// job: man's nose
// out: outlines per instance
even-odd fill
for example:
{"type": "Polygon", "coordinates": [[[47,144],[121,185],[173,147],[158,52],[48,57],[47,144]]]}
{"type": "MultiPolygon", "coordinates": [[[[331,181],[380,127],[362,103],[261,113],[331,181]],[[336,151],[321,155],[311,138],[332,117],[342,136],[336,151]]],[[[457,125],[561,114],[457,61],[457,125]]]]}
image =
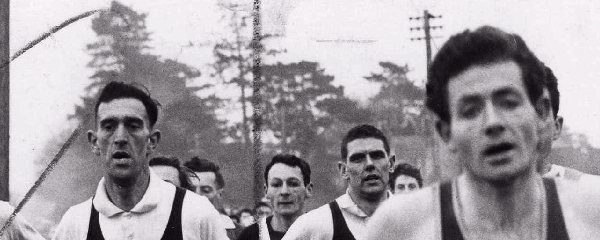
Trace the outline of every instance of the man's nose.
{"type": "Polygon", "coordinates": [[[123,125],[119,125],[115,131],[113,140],[115,144],[120,146],[126,144],[127,142],[127,132],[124,126],[123,125]]]}
{"type": "Polygon", "coordinates": [[[502,116],[500,112],[491,104],[487,104],[489,105],[486,107],[485,120],[485,126],[484,127],[485,135],[492,137],[495,137],[503,133],[505,129],[502,116]]]}
{"type": "Polygon", "coordinates": [[[283,195],[288,195],[290,194],[289,187],[287,184],[283,184],[282,187],[280,194],[283,195]]]}

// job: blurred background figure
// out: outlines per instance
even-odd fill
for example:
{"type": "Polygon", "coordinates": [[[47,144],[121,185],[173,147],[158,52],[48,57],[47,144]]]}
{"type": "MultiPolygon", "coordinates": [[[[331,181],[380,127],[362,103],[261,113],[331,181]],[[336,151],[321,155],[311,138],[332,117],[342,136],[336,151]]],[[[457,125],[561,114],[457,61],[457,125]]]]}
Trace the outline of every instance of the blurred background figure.
{"type": "Polygon", "coordinates": [[[389,183],[390,189],[394,194],[399,194],[406,193],[420,189],[422,185],[423,180],[419,169],[409,164],[405,163],[401,163],[396,166],[394,170],[390,175],[390,179],[389,183]]]}
{"type": "Polygon", "coordinates": [[[255,222],[254,214],[253,214],[252,210],[248,209],[249,208],[245,208],[241,210],[240,211],[238,216],[240,225],[245,228],[251,225],[255,222]]]}
{"type": "Polygon", "coordinates": [[[236,239],[238,234],[244,229],[233,222],[233,220],[226,213],[223,208],[222,201],[222,194],[225,183],[222,175],[219,166],[208,160],[196,156],[183,165],[188,168],[193,172],[195,177],[191,179],[197,194],[207,197],[217,210],[220,212],[222,224],[225,228],[230,239],[236,239]]]}
{"type": "Polygon", "coordinates": [[[255,218],[258,219],[272,215],[273,210],[269,203],[264,199],[256,204],[254,208],[255,218]]]}
{"type": "Polygon", "coordinates": [[[174,184],[176,186],[195,192],[195,186],[191,184],[191,179],[193,172],[181,165],[179,159],[175,157],[160,156],[158,157],[152,158],[149,162],[150,169],[156,174],[163,180],[170,183],[174,184]]]}

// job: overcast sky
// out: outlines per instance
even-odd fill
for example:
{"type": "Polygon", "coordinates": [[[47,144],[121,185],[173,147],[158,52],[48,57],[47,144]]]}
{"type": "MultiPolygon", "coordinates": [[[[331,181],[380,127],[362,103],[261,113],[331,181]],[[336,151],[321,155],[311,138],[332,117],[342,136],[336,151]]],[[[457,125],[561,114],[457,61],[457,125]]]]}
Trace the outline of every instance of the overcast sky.
{"type": "MultiPolygon", "coordinates": [[[[560,114],[564,116],[566,125],[574,131],[586,134],[594,146],[600,147],[600,111],[595,103],[600,101],[600,46],[599,21],[597,15],[600,10],[600,2],[591,0],[569,1],[527,1],[433,0],[429,1],[407,0],[275,0],[265,2],[263,18],[265,30],[286,34],[266,44],[287,48],[287,53],[278,56],[276,60],[286,62],[303,60],[318,61],[328,74],[336,76],[335,84],[343,85],[349,95],[357,99],[365,100],[377,92],[378,87],[368,83],[363,77],[378,70],[378,61],[390,61],[400,64],[408,64],[412,71],[409,76],[420,83],[425,79],[425,49],[423,41],[410,41],[410,37],[420,37],[422,33],[409,31],[410,27],[420,26],[421,22],[409,21],[409,17],[421,15],[426,5],[434,15],[444,15],[441,19],[432,19],[432,25],[442,25],[444,29],[432,31],[432,35],[439,37],[433,41],[433,52],[451,35],[467,28],[474,28],[486,24],[497,26],[507,31],[520,34],[539,58],[552,68],[558,78],[561,95],[561,107],[560,114]],[[285,28],[275,24],[273,20],[285,21],[285,28]]],[[[22,196],[36,176],[32,175],[33,160],[40,155],[45,143],[54,136],[75,126],[66,122],[66,115],[71,114],[94,70],[85,67],[91,58],[85,50],[85,45],[96,40],[89,17],[71,25],[34,47],[11,64],[11,128],[10,169],[11,193],[22,196]]],[[[122,2],[137,11],[147,13],[147,26],[152,35],[151,52],[167,58],[177,59],[204,71],[211,60],[210,42],[224,35],[219,9],[213,0],[197,0],[159,1],[130,0],[122,2]],[[208,44],[206,48],[187,47],[190,42],[208,44]]],[[[89,0],[85,1],[57,0],[51,1],[31,0],[27,1],[11,1],[11,53],[15,52],[30,41],[53,26],[85,11],[109,7],[111,1],[89,0]]],[[[236,96],[232,88],[222,91],[228,96],[236,96]]]]}

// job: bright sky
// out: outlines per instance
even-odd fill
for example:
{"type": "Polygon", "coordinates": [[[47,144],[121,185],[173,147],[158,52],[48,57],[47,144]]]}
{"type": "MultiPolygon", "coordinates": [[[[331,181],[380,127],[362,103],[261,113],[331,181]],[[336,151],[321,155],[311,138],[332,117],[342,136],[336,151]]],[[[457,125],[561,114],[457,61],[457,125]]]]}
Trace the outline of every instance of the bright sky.
{"type": "MultiPolygon", "coordinates": [[[[286,36],[266,43],[287,48],[288,52],[276,58],[283,62],[305,60],[318,61],[326,72],[336,77],[335,83],[344,86],[349,95],[363,101],[377,92],[378,87],[368,83],[363,77],[379,70],[378,61],[391,61],[400,64],[407,63],[413,70],[410,76],[420,82],[425,78],[425,50],[423,41],[410,41],[410,37],[419,37],[422,33],[409,31],[410,27],[420,26],[421,22],[409,21],[408,17],[422,15],[423,6],[427,5],[432,14],[444,17],[432,21],[432,25],[443,25],[444,29],[432,31],[432,35],[441,37],[434,41],[434,51],[451,35],[467,28],[475,28],[484,24],[493,25],[521,35],[538,57],[552,67],[559,80],[561,95],[561,115],[565,116],[566,125],[574,131],[586,134],[594,146],[600,147],[600,112],[593,102],[600,102],[600,70],[600,46],[597,15],[600,10],[600,2],[591,0],[571,1],[530,1],[516,0],[494,1],[462,0],[325,0],[279,0],[277,9],[286,9],[280,14],[272,8],[274,1],[265,1],[264,29],[272,29],[271,19],[287,19],[286,36]]],[[[84,45],[95,41],[89,18],[72,24],[27,52],[11,64],[11,106],[10,189],[13,196],[21,196],[33,182],[33,161],[41,155],[45,142],[73,125],[66,122],[66,116],[74,111],[73,104],[77,103],[93,71],[85,66],[90,59],[84,45]]],[[[174,58],[203,70],[211,59],[210,42],[224,34],[219,12],[213,0],[183,0],[172,2],[159,1],[129,0],[122,2],[137,11],[147,13],[147,27],[152,33],[151,52],[167,58],[174,58]],[[202,49],[186,47],[190,42],[210,44],[202,49]]],[[[109,7],[110,1],[92,0],[82,1],[60,0],[48,1],[11,1],[11,54],[53,26],[84,11],[109,7]]],[[[224,95],[235,96],[235,89],[227,88],[224,95]]]]}

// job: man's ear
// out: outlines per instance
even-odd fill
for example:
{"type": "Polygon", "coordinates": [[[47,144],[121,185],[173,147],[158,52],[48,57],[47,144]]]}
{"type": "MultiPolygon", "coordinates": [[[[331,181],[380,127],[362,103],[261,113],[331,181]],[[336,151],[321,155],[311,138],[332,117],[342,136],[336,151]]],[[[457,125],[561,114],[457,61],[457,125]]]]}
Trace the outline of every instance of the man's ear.
{"type": "Polygon", "coordinates": [[[305,187],[306,189],[306,194],[307,192],[306,196],[307,198],[311,198],[312,196],[312,191],[313,185],[314,184],[310,183],[305,187]]]}
{"type": "Polygon", "coordinates": [[[342,178],[348,180],[349,178],[347,171],[347,167],[346,162],[342,161],[338,161],[338,169],[342,178]]]}
{"type": "Polygon", "coordinates": [[[98,156],[100,155],[100,151],[97,142],[98,138],[95,132],[91,130],[88,130],[87,133],[88,143],[90,144],[92,152],[93,153],[98,156]]]}
{"type": "Polygon", "coordinates": [[[265,197],[267,194],[267,185],[265,184],[263,184],[264,192],[265,197]]]}
{"type": "Polygon", "coordinates": [[[557,116],[557,117],[554,121],[554,125],[555,129],[553,137],[553,140],[557,140],[559,138],[562,131],[563,126],[563,122],[564,120],[562,116],[557,116]]]}
{"type": "Polygon", "coordinates": [[[448,143],[450,139],[451,134],[450,131],[450,126],[448,122],[440,120],[436,120],[435,124],[435,128],[437,132],[441,138],[445,143],[448,143]]]}
{"type": "Polygon", "coordinates": [[[152,132],[149,138],[148,151],[148,153],[151,153],[155,150],[159,143],[161,138],[161,135],[160,131],[155,129],[156,130],[152,130],[152,132]]]}
{"type": "Polygon", "coordinates": [[[393,172],[396,160],[395,157],[395,155],[392,155],[389,159],[389,171],[390,173],[393,172]]]}

